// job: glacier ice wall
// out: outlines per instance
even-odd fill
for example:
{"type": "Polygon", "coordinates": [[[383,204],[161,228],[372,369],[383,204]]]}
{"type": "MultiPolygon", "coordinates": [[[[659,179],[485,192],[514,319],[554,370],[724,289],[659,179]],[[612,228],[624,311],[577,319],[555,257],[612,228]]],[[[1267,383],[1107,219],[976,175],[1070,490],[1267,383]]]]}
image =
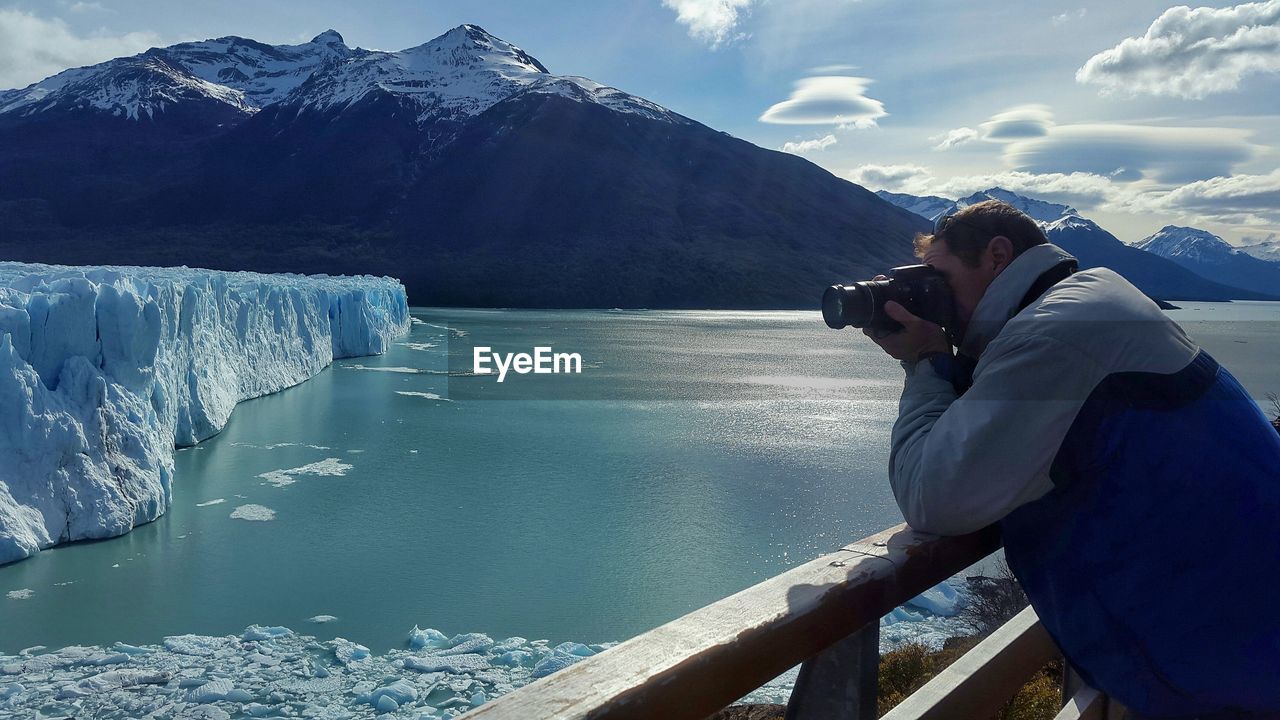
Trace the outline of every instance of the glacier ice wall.
{"type": "Polygon", "coordinates": [[[237,402],[278,391],[313,376],[337,358],[381,353],[410,327],[404,286],[392,278],[277,275],[178,268],[72,267],[0,262],[0,564],[18,560],[56,543],[117,536],[164,513],[170,503],[174,447],[192,445],[221,431],[237,402]]]}

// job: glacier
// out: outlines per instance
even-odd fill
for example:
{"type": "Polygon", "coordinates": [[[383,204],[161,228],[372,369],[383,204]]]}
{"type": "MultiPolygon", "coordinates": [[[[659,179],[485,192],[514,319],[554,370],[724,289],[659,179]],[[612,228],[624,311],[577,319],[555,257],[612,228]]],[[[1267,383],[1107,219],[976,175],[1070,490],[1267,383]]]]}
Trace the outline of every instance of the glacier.
{"type": "Polygon", "coordinates": [[[294,386],[326,368],[334,359],[383,353],[411,327],[405,289],[395,278],[276,275],[181,268],[76,267],[0,262],[0,487],[0,565],[18,560],[57,543],[118,536],[165,513],[172,499],[173,450],[213,436],[223,428],[238,402],[294,386]]]}

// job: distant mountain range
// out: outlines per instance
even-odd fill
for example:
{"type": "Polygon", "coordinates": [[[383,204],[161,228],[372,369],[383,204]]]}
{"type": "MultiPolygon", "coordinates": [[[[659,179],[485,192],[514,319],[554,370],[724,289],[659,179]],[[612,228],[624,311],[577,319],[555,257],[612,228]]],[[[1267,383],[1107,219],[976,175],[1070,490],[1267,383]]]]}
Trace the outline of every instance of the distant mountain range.
{"type": "Polygon", "coordinates": [[[237,37],[185,43],[62,73],[25,88],[0,92],[0,257],[48,262],[156,264],[270,271],[391,274],[404,280],[414,304],[575,307],[813,307],[826,284],[868,277],[911,259],[910,240],[929,223],[798,157],[756,147],[645,100],[585,78],[552,74],[533,56],[473,25],[462,25],[420,46],[393,53],[350,48],[331,30],[304,44],[275,46],[237,37]]]}
{"type": "Polygon", "coordinates": [[[1234,247],[1216,235],[1200,229],[1169,225],[1134,245],[1139,248],[1168,259],[1204,277],[1226,284],[1270,294],[1280,294],[1280,259],[1269,261],[1253,256],[1241,248],[1234,247]]]}
{"type": "Polygon", "coordinates": [[[1076,256],[1082,268],[1105,266],[1118,272],[1149,296],[1160,300],[1218,301],[1238,299],[1280,299],[1280,284],[1264,285],[1235,283],[1229,273],[1207,275],[1193,262],[1178,262],[1150,249],[1127,245],[1091,220],[1081,217],[1074,207],[1029,198],[1000,188],[991,188],[953,202],[934,196],[918,196],[880,191],[879,196],[904,208],[936,213],[930,219],[988,199],[997,199],[1014,205],[1040,223],[1050,241],[1076,256]]]}

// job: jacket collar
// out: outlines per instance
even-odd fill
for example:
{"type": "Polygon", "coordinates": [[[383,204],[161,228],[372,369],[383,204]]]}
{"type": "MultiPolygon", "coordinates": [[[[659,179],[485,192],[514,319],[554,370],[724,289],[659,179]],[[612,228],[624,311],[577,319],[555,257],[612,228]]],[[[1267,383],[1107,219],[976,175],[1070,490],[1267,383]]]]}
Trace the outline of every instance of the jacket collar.
{"type": "Polygon", "coordinates": [[[1008,321],[1022,309],[1022,301],[1041,276],[1066,263],[1075,264],[1075,258],[1057,246],[1046,243],[1031,247],[1023,252],[992,281],[974,311],[958,349],[959,354],[976,360],[987,346],[999,333],[1008,321]]]}

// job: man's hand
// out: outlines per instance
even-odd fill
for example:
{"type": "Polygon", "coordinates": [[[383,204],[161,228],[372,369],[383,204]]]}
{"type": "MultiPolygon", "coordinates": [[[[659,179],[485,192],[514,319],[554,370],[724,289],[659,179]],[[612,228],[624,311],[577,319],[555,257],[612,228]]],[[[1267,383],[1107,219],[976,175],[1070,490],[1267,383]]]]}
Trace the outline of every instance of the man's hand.
{"type": "Polygon", "coordinates": [[[944,332],[940,326],[913,315],[900,304],[890,300],[885,305],[885,312],[894,320],[903,325],[903,329],[883,336],[878,336],[869,328],[864,328],[863,332],[893,358],[915,363],[922,355],[935,352],[951,353],[951,349],[944,332]]]}

